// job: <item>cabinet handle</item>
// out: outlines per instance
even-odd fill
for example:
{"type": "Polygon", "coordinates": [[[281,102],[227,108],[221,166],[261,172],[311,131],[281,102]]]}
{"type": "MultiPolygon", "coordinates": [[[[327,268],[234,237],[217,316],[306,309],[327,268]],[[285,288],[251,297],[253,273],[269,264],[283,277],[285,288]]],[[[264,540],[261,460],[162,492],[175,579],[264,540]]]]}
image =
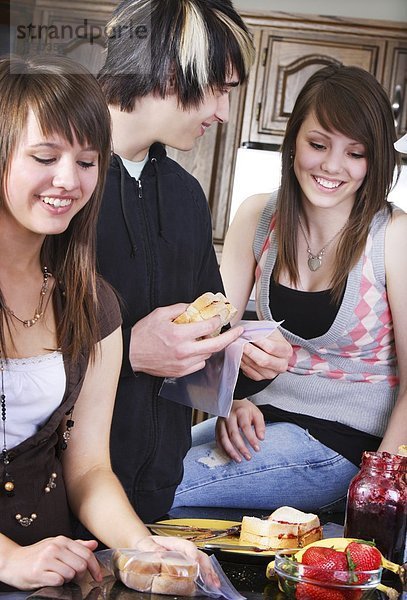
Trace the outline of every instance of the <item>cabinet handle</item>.
{"type": "Polygon", "coordinates": [[[263,66],[267,66],[266,65],[268,54],[268,47],[265,47],[263,50],[261,65],[263,66]]]}
{"type": "Polygon", "coordinates": [[[391,106],[393,113],[395,126],[397,130],[399,126],[399,118],[401,113],[402,101],[402,90],[401,85],[397,84],[395,87],[393,99],[391,106]]]}
{"type": "Polygon", "coordinates": [[[256,109],[255,120],[258,122],[260,120],[260,116],[261,112],[262,104],[263,103],[259,102],[258,101],[256,109]]]}

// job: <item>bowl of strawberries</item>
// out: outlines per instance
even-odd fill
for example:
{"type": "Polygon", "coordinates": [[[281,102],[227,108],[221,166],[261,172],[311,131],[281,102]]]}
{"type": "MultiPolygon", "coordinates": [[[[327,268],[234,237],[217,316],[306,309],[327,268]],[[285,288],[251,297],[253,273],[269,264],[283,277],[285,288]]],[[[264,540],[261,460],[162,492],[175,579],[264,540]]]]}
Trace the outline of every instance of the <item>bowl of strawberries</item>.
{"type": "Polygon", "coordinates": [[[335,543],[331,546],[320,546],[312,544],[302,549],[293,556],[289,556],[283,552],[275,554],[274,570],[279,582],[280,589],[292,600],[365,600],[375,597],[375,590],[380,583],[382,571],[382,556],[375,546],[363,541],[350,541],[344,548],[342,543],[341,550],[335,549],[335,543]]]}

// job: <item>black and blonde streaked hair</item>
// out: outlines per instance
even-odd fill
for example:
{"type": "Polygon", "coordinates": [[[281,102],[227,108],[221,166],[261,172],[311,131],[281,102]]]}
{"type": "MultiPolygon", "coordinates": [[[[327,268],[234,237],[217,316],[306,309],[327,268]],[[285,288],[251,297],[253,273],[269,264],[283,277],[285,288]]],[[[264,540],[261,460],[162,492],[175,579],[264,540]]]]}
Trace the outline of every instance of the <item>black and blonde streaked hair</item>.
{"type": "Polygon", "coordinates": [[[119,4],[107,26],[107,55],[106,62],[99,75],[99,79],[109,104],[115,105],[128,112],[132,111],[136,100],[151,93],[165,98],[170,92],[175,93],[182,108],[187,109],[199,106],[208,88],[214,91],[222,89],[235,69],[239,83],[245,82],[255,54],[251,35],[229,0],[125,0],[119,4]]]}
{"type": "Polygon", "coordinates": [[[339,301],[345,286],[348,274],[363,253],[372,219],[377,212],[383,209],[391,210],[391,205],[387,199],[400,163],[400,158],[393,145],[396,138],[393,116],[389,99],[385,91],[372,74],[358,67],[332,64],[314,73],[305,84],[298,96],[288,122],[282,148],[282,174],[276,212],[276,233],[278,237],[278,255],[274,275],[277,281],[282,270],[287,271],[292,283],[298,283],[297,240],[298,219],[301,212],[301,190],[292,167],[292,156],[295,152],[297,135],[304,120],[312,113],[324,129],[331,132],[338,132],[364,145],[367,162],[367,174],[356,194],[356,200],[351,211],[348,224],[340,237],[336,253],[334,275],[331,284],[331,294],[333,301],[339,301]]]}
{"type": "MultiPolygon", "coordinates": [[[[96,187],[89,201],[72,219],[66,231],[60,234],[46,237],[41,250],[41,264],[46,266],[55,278],[56,285],[63,288],[65,301],[61,313],[57,319],[57,344],[75,360],[85,351],[93,357],[98,334],[95,262],[95,247],[96,223],[109,161],[111,144],[110,131],[110,117],[105,98],[95,78],[81,65],[62,57],[45,57],[23,58],[14,56],[0,58],[0,206],[4,204],[9,170],[12,159],[26,125],[30,108],[34,114],[44,136],[58,134],[72,144],[75,138],[80,145],[92,147],[98,154],[98,179],[96,187]]],[[[3,356],[7,356],[3,326],[8,319],[4,308],[4,299],[0,289],[0,346],[3,356]]]]}

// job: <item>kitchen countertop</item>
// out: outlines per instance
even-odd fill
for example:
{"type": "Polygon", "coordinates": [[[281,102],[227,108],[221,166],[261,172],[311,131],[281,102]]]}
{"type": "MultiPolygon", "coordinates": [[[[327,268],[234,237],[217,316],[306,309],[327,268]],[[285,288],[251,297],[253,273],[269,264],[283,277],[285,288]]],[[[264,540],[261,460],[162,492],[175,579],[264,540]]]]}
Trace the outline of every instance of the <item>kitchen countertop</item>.
{"type": "MultiPolygon", "coordinates": [[[[86,582],[80,587],[71,583],[58,588],[45,588],[33,593],[0,594],[0,600],[42,600],[46,599],[59,600],[166,600],[178,600],[178,597],[165,596],[154,594],[136,592],[127,588],[122,584],[114,581],[113,577],[106,577],[101,584],[96,586],[91,582],[86,582]]],[[[216,555],[229,579],[239,592],[249,600],[283,600],[287,597],[278,589],[277,582],[268,580],[265,575],[266,566],[270,558],[262,557],[249,557],[219,551],[216,555]]],[[[261,516],[263,512],[237,509],[180,508],[171,512],[166,518],[204,518],[233,520],[240,521],[243,515],[248,514],[255,516],[261,516]]],[[[329,522],[343,525],[343,513],[321,515],[322,524],[329,522]]],[[[373,600],[385,600],[385,596],[377,591],[373,600]]],[[[407,591],[400,596],[400,600],[407,600],[407,591]]],[[[394,580],[387,584],[395,587],[394,580]]]]}

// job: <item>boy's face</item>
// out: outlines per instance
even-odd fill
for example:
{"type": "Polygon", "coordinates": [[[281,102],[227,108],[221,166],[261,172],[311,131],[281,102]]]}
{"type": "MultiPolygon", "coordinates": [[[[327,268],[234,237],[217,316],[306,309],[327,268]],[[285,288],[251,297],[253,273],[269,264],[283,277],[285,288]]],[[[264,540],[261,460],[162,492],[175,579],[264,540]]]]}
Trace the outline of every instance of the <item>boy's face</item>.
{"type": "Polygon", "coordinates": [[[231,90],[238,85],[237,74],[233,73],[222,89],[216,91],[208,90],[202,103],[196,108],[185,109],[179,105],[176,95],[170,95],[163,99],[155,99],[158,103],[156,115],[161,128],[156,128],[157,140],[164,144],[180,150],[191,150],[196,140],[204,135],[207,128],[214,123],[228,121],[229,113],[229,95],[231,90]]]}

